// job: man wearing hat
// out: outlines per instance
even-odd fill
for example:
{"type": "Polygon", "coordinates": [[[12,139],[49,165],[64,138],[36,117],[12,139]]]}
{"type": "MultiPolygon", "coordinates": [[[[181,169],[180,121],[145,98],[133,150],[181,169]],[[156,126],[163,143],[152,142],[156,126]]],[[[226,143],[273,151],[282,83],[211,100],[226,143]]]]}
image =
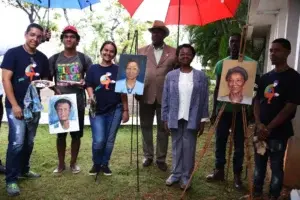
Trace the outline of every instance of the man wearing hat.
{"type": "MultiPolygon", "coordinates": [[[[85,105],[86,100],[85,96],[84,83],[84,76],[88,69],[92,64],[91,59],[86,55],[82,53],[77,51],[76,48],[79,43],[80,39],[77,29],[73,26],[68,26],[64,28],[60,38],[64,46],[64,51],[61,52],[52,56],[49,60],[51,78],[52,80],[54,76],[55,85],[54,90],[56,94],[76,94],[77,100],[79,123],[80,130],[75,132],[71,132],[70,134],[72,138],[71,145],[71,157],[70,166],[71,172],[75,174],[80,172],[80,167],[76,164],[81,142],[81,137],[83,136],[85,105]]],[[[67,133],[60,133],[57,137],[58,166],[52,173],[61,173],[66,169],[65,162],[66,139],[67,133]]]]}
{"type": "Polygon", "coordinates": [[[156,157],[156,163],[159,169],[163,171],[167,171],[166,159],[168,144],[168,135],[162,126],[161,117],[161,102],[164,82],[166,74],[174,68],[176,53],[176,49],[165,44],[164,40],[169,34],[169,30],[162,21],[154,21],[153,26],[148,29],[151,33],[152,44],[145,46],[138,50],[138,54],[147,56],[147,62],[143,96],[136,96],[140,104],[140,116],[143,139],[143,147],[144,157],[143,166],[147,167],[151,165],[154,157],[153,136],[153,124],[154,116],[156,113],[157,123],[157,134],[156,157]]]}

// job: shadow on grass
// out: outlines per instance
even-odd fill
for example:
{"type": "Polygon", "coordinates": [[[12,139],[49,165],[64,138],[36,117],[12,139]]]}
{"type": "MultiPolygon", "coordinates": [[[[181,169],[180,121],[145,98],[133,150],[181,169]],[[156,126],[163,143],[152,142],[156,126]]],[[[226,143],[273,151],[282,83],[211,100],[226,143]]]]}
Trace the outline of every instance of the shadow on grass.
{"type": "MultiPolygon", "coordinates": [[[[140,192],[137,194],[136,167],[136,133],[134,133],[133,150],[133,162],[130,166],[130,127],[122,127],[118,133],[114,150],[111,159],[111,169],[114,175],[107,177],[101,174],[98,183],[94,182],[94,177],[89,176],[88,172],[92,165],[91,146],[91,132],[89,127],[85,127],[85,133],[82,142],[78,163],[82,170],[79,174],[73,175],[68,168],[65,172],[60,175],[53,175],[52,171],[54,170],[57,164],[56,145],[56,136],[48,134],[48,126],[41,125],[38,129],[31,161],[32,170],[42,174],[42,178],[35,180],[26,180],[20,181],[21,195],[15,198],[8,197],[5,190],[5,185],[4,176],[0,174],[0,200],[10,199],[31,200],[103,200],[119,200],[135,199],[154,200],[176,200],[180,198],[182,192],[178,186],[166,187],[164,183],[170,172],[161,172],[155,165],[146,168],[142,168],[142,160],[141,131],[139,137],[140,192]]],[[[194,178],[192,183],[192,187],[186,194],[185,199],[206,200],[226,200],[237,199],[246,193],[238,192],[233,189],[232,174],[230,174],[230,178],[227,190],[224,186],[224,183],[206,183],[205,176],[213,170],[214,156],[214,143],[208,152],[194,178]]],[[[7,124],[2,125],[0,137],[0,156],[4,162],[7,145],[7,124]]],[[[68,167],[70,160],[69,148],[70,144],[70,136],[67,137],[67,145],[66,164],[68,167]]],[[[199,138],[197,148],[197,155],[204,142],[205,135],[199,138]]],[[[170,144],[169,146],[168,162],[169,168],[171,165],[171,161],[170,144]]]]}

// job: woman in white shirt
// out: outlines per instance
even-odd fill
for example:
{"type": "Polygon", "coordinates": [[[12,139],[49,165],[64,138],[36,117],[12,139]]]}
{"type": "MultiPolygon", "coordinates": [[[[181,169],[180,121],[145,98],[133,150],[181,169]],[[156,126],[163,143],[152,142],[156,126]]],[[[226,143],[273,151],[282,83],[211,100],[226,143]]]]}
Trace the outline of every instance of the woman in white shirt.
{"type": "Polygon", "coordinates": [[[181,189],[189,188],[188,182],[194,167],[197,135],[201,135],[204,130],[205,121],[209,118],[208,109],[208,81],[206,75],[201,71],[192,68],[190,65],[195,55],[195,50],[190,44],[184,44],[177,47],[176,54],[180,68],[172,71],[167,74],[164,86],[162,104],[162,120],[164,121],[165,129],[171,133],[172,141],[172,173],[166,181],[166,185],[170,186],[179,181],[181,189]]]}

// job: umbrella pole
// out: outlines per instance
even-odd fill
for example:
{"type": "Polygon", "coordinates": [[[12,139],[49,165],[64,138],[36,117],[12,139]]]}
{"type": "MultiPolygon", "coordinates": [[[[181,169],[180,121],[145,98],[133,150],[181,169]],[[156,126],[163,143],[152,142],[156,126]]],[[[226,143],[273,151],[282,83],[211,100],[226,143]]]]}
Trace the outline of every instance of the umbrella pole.
{"type": "MultiPolygon", "coordinates": [[[[49,29],[50,31],[49,25],[50,21],[49,23],[50,19],[50,0],[48,0],[48,5],[47,12],[48,16],[47,23],[46,31],[48,34],[49,29]]],[[[46,41],[49,41],[49,38],[46,38],[46,41]]]]}
{"type": "Polygon", "coordinates": [[[177,30],[178,28],[177,33],[177,48],[179,46],[179,42],[180,32],[180,27],[181,13],[181,0],[177,0],[179,1],[178,8],[178,25],[177,30]]]}

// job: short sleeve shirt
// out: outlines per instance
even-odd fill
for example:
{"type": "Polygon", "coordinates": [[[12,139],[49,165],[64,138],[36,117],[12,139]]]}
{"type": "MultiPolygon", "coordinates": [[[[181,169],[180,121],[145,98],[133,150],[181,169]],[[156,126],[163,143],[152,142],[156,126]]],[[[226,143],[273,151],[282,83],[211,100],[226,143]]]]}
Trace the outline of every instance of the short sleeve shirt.
{"type": "MultiPolygon", "coordinates": [[[[260,119],[263,124],[268,125],[277,115],[284,107],[288,103],[292,103],[300,106],[300,90],[297,88],[300,84],[300,74],[290,67],[289,69],[283,72],[278,73],[273,70],[265,74],[261,77],[256,98],[260,103],[260,119]]],[[[276,128],[271,131],[270,138],[277,139],[285,139],[293,135],[293,131],[292,124],[291,120],[295,117],[295,113],[292,113],[283,124],[276,128]]]]}
{"type": "Polygon", "coordinates": [[[92,87],[95,95],[97,104],[96,105],[96,113],[99,114],[104,114],[114,110],[115,109],[117,105],[121,103],[121,94],[115,92],[115,85],[119,66],[113,64],[113,65],[106,67],[104,67],[98,64],[91,66],[88,71],[85,79],[87,87],[92,87]]]}
{"type": "MultiPolygon", "coordinates": [[[[47,57],[41,52],[37,50],[35,54],[30,54],[24,50],[23,46],[19,46],[8,50],[4,56],[3,63],[2,61],[1,68],[4,69],[9,70],[13,72],[12,80],[11,80],[15,98],[16,98],[18,105],[22,108],[24,108],[24,98],[26,94],[28,86],[30,85],[33,80],[48,79],[50,74],[49,69],[49,65],[47,57]]],[[[11,104],[6,97],[5,104],[6,108],[12,108],[11,104]]]]}

